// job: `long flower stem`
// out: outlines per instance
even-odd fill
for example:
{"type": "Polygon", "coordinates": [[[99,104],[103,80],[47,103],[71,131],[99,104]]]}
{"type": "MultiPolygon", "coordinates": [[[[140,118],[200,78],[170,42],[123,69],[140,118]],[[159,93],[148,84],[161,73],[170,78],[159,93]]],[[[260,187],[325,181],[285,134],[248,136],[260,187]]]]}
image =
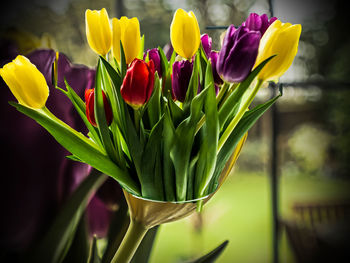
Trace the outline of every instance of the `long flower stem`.
{"type": "Polygon", "coordinates": [[[134,109],[134,122],[135,128],[137,132],[138,133],[139,133],[140,125],[140,113],[139,109],[134,109]]]}
{"type": "Polygon", "coordinates": [[[218,143],[218,147],[217,152],[219,152],[223,146],[238,123],[241,119],[251,103],[256,95],[261,86],[263,82],[262,80],[258,80],[254,88],[247,99],[246,99],[244,103],[230,123],[221,137],[218,143]]]}
{"type": "Polygon", "coordinates": [[[138,222],[132,219],[131,220],[127,232],[124,237],[121,244],[120,244],[119,248],[111,261],[111,263],[129,263],[132,259],[132,258],[143,238],[148,230],[145,226],[138,222]]]}

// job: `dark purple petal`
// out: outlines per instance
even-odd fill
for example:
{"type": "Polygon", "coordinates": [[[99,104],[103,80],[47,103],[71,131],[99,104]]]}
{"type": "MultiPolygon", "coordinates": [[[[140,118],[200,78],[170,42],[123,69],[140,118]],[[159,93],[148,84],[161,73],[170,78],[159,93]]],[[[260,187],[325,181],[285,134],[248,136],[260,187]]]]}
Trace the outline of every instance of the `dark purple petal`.
{"type": "Polygon", "coordinates": [[[89,231],[90,236],[96,235],[98,239],[99,238],[102,238],[107,236],[108,231],[110,223],[113,213],[114,212],[106,208],[106,206],[102,200],[101,200],[96,196],[94,196],[90,202],[87,208],[88,232],[89,231]]]}
{"type": "Polygon", "coordinates": [[[183,61],[178,61],[174,62],[173,66],[172,83],[172,88],[174,95],[176,99],[182,102],[185,100],[188,87],[192,73],[193,67],[193,63],[192,63],[187,60],[181,60],[183,61]]]}
{"type": "Polygon", "coordinates": [[[218,60],[217,65],[217,72],[221,75],[223,74],[225,59],[228,55],[230,51],[234,44],[233,37],[236,30],[234,26],[235,25],[230,25],[225,35],[223,42],[222,47],[220,51],[218,60]]]}
{"type": "MultiPolygon", "coordinates": [[[[61,119],[74,128],[85,133],[87,132],[85,126],[75,110],[74,110],[70,101],[64,94],[52,85],[52,64],[56,57],[56,53],[52,50],[36,50],[27,55],[28,59],[43,73],[50,89],[50,96],[48,97],[47,106],[57,117],[61,119]]],[[[72,88],[80,97],[84,96],[85,89],[89,89],[94,87],[95,75],[95,71],[83,65],[73,65],[64,54],[60,53],[58,61],[58,81],[57,85],[65,90],[64,78],[72,88]]]]}
{"type": "Polygon", "coordinates": [[[154,49],[148,49],[144,55],[144,60],[147,56],[148,53],[149,59],[149,60],[153,60],[155,68],[155,69],[158,73],[158,75],[161,79],[162,75],[162,71],[161,60],[159,52],[160,51],[156,48],[152,48],[154,49]]]}
{"type": "Polygon", "coordinates": [[[203,48],[204,51],[207,57],[208,58],[209,58],[211,50],[212,44],[212,40],[207,34],[203,34],[201,37],[201,41],[203,48]]]}
{"type": "Polygon", "coordinates": [[[215,92],[217,96],[220,90],[220,86],[216,84],[214,85],[215,87],[215,92]]]}
{"type": "Polygon", "coordinates": [[[248,17],[246,21],[242,23],[242,26],[244,26],[248,28],[253,31],[258,31],[261,33],[261,37],[264,34],[267,29],[277,18],[275,17],[273,17],[269,20],[267,15],[265,14],[264,14],[260,16],[259,15],[255,13],[251,13],[248,17]]]}
{"type": "Polygon", "coordinates": [[[50,88],[52,87],[52,66],[54,62],[56,57],[56,52],[53,50],[47,49],[44,49],[40,50],[36,50],[27,55],[28,59],[33,63],[44,76],[50,88]]]}
{"type": "Polygon", "coordinates": [[[223,74],[222,76],[225,81],[230,82],[240,82],[244,80],[248,75],[253,67],[258,53],[258,49],[261,36],[259,32],[252,31],[252,32],[247,33],[242,37],[238,41],[230,52],[225,62],[223,74]]]}
{"type": "Polygon", "coordinates": [[[168,61],[169,61],[172,55],[174,50],[172,45],[170,44],[172,43],[167,43],[163,48],[163,50],[165,54],[168,61]]]}
{"type": "Polygon", "coordinates": [[[262,20],[259,15],[255,13],[251,13],[248,17],[246,21],[244,26],[245,26],[251,30],[255,31],[259,31],[263,24],[262,20]]]}
{"type": "Polygon", "coordinates": [[[212,51],[210,55],[210,59],[212,64],[212,70],[215,84],[219,85],[223,84],[223,81],[219,75],[216,69],[217,67],[217,61],[219,56],[219,52],[215,51],[212,51]]]}

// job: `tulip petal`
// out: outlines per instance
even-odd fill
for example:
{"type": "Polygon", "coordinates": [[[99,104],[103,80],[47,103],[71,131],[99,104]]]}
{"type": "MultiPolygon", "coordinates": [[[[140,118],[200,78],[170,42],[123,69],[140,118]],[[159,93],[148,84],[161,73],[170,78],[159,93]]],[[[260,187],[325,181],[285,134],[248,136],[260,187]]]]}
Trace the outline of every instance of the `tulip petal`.
{"type": "Polygon", "coordinates": [[[248,75],[253,67],[258,53],[258,49],[260,38],[260,32],[252,31],[242,36],[231,50],[229,54],[226,59],[226,62],[224,66],[224,72],[223,77],[226,81],[231,82],[240,82],[244,80],[248,75]]]}
{"type": "Polygon", "coordinates": [[[15,58],[16,59],[6,65],[1,69],[0,73],[4,80],[7,84],[14,95],[21,104],[34,108],[40,108],[44,107],[49,94],[49,90],[45,79],[41,72],[25,57],[20,55],[15,58]]]}
{"type": "Polygon", "coordinates": [[[93,51],[100,55],[104,56],[108,53],[111,48],[112,40],[112,32],[107,12],[105,8],[104,8],[99,11],[87,9],[85,13],[85,23],[87,40],[89,45],[93,51]]]}
{"type": "Polygon", "coordinates": [[[170,36],[172,45],[175,51],[181,56],[187,59],[189,59],[195,54],[199,47],[200,43],[200,32],[198,23],[196,18],[193,12],[186,13],[183,9],[179,9],[175,12],[170,29],[170,36]]]}
{"type": "Polygon", "coordinates": [[[137,18],[133,17],[135,18],[128,19],[128,21],[126,21],[126,25],[124,30],[123,39],[123,41],[122,39],[124,50],[125,48],[126,63],[129,64],[133,61],[134,58],[136,58],[140,50],[141,45],[140,28],[139,22],[137,18]]]}
{"type": "Polygon", "coordinates": [[[224,64],[225,59],[228,55],[232,47],[233,47],[234,41],[230,41],[233,36],[236,30],[234,26],[235,25],[230,25],[225,35],[222,46],[221,51],[220,51],[217,63],[217,72],[221,75],[223,74],[224,70],[224,64]]]}
{"type": "Polygon", "coordinates": [[[121,27],[120,22],[117,18],[113,18],[112,20],[113,36],[113,41],[112,52],[117,61],[120,62],[120,50],[121,32],[121,27]]]}
{"type": "Polygon", "coordinates": [[[265,80],[275,80],[282,76],[287,70],[291,65],[297,52],[298,45],[301,32],[301,25],[292,25],[289,23],[284,23],[283,25],[281,21],[277,20],[267,29],[261,41],[259,49],[259,53],[255,67],[263,61],[263,60],[272,55],[277,55],[259,74],[259,78],[265,80]]]}

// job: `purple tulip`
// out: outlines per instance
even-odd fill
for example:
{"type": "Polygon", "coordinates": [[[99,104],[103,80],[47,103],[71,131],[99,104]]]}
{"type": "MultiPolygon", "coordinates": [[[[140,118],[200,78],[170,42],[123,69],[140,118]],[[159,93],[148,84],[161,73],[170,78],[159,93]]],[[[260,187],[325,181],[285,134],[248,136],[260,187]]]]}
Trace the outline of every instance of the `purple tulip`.
{"type": "Polygon", "coordinates": [[[261,37],[264,34],[267,29],[277,18],[275,17],[270,18],[270,20],[269,20],[267,15],[265,14],[264,14],[260,16],[259,15],[255,13],[251,13],[248,17],[246,21],[241,24],[246,27],[253,31],[258,31],[261,33],[261,37]]]}
{"type": "Polygon", "coordinates": [[[230,25],[224,38],[222,48],[219,53],[219,56],[217,62],[217,71],[223,80],[231,83],[236,82],[241,82],[247,77],[255,63],[256,58],[258,53],[258,49],[261,36],[260,32],[254,31],[249,30],[247,27],[243,26],[240,27],[236,30],[234,26],[230,25]]]}
{"type": "Polygon", "coordinates": [[[161,60],[159,52],[160,51],[156,48],[152,48],[154,49],[148,49],[144,54],[144,55],[143,59],[145,60],[148,53],[149,59],[149,60],[153,60],[153,61],[155,68],[155,69],[158,73],[159,78],[163,77],[162,76],[162,71],[161,60]]]}
{"type": "Polygon", "coordinates": [[[175,97],[178,101],[183,102],[185,100],[188,87],[192,73],[193,67],[193,63],[192,63],[187,60],[181,60],[183,61],[178,61],[174,62],[173,66],[172,79],[172,90],[175,97]]]}
{"type": "Polygon", "coordinates": [[[219,52],[216,51],[212,51],[210,54],[210,59],[212,66],[212,70],[215,84],[218,85],[222,85],[223,83],[223,81],[219,75],[217,71],[217,61],[219,56],[219,52]]]}
{"type": "Polygon", "coordinates": [[[201,41],[203,48],[204,51],[208,59],[210,56],[212,45],[212,41],[211,36],[210,38],[208,34],[203,34],[201,37],[201,41]]]}

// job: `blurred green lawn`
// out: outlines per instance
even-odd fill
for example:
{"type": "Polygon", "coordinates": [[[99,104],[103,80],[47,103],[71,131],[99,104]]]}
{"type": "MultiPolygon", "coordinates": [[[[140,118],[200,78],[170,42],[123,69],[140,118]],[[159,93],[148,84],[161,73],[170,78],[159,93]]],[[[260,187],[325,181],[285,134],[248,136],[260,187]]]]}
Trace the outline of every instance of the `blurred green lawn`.
{"type": "MultiPolygon", "coordinates": [[[[224,252],[217,261],[218,263],[235,262],[244,263],[248,262],[257,263],[272,262],[271,225],[269,177],[264,173],[256,174],[243,172],[237,170],[229,178],[206,206],[203,211],[203,228],[202,232],[195,231],[195,226],[199,216],[193,215],[180,221],[163,225],[158,233],[151,257],[151,263],[184,262],[195,255],[199,256],[208,252],[228,238],[229,243],[224,252]]],[[[304,175],[289,175],[281,177],[280,184],[280,210],[283,217],[290,217],[290,208],[294,201],[328,200],[349,197],[350,182],[337,179],[321,178],[304,175]]],[[[280,262],[286,263],[294,262],[293,256],[283,233],[280,248],[280,262]]]]}

